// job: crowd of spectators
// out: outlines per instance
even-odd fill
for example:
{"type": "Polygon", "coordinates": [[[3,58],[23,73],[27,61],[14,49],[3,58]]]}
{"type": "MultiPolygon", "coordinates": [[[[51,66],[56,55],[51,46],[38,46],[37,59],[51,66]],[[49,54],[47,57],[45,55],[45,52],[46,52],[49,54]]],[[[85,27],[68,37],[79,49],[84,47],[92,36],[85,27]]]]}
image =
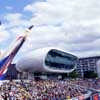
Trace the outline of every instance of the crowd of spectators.
{"type": "Polygon", "coordinates": [[[71,81],[72,84],[77,84],[75,85],[83,86],[89,89],[95,89],[99,91],[100,91],[100,79],[79,79],[71,81]]]}
{"type": "Polygon", "coordinates": [[[4,82],[0,87],[0,100],[68,100],[75,97],[81,96],[87,93],[88,90],[85,88],[72,84],[73,83],[75,83],[75,79],[74,81],[70,80],[42,80],[38,81],[30,80],[31,81],[27,80],[29,81],[14,81],[4,82]]]}

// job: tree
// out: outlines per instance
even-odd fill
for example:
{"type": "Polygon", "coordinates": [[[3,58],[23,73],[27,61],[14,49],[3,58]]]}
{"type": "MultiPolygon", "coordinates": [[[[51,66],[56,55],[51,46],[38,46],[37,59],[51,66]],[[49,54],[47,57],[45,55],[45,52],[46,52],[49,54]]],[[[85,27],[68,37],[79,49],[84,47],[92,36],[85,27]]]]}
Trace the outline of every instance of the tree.
{"type": "Polygon", "coordinates": [[[87,78],[96,78],[97,77],[97,73],[96,73],[92,71],[87,71],[85,72],[84,73],[84,77],[87,78]]]}
{"type": "Polygon", "coordinates": [[[78,73],[74,70],[73,72],[69,73],[69,77],[73,78],[77,78],[78,77],[78,73]]]}

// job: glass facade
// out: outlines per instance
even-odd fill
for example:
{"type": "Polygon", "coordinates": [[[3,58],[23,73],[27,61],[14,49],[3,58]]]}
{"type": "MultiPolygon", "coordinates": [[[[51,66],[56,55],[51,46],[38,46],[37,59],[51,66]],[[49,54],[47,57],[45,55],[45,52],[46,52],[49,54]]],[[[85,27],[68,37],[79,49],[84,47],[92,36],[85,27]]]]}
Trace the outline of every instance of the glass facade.
{"type": "Polygon", "coordinates": [[[67,53],[54,49],[53,49],[49,51],[46,57],[45,61],[45,65],[49,67],[55,69],[57,69],[62,70],[60,69],[64,70],[67,69],[65,70],[70,70],[74,68],[76,64],[77,60],[77,57],[72,55],[72,54],[67,53]]]}

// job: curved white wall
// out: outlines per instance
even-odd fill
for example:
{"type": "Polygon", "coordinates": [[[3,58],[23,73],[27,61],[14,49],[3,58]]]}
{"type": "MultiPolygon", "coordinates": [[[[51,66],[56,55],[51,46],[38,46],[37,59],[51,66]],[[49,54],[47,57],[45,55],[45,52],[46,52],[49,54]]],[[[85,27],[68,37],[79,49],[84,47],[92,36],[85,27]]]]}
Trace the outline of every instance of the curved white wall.
{"type": "Polygon", "coordinates": [[[19,60],[16,64],[16,69],[21,72],[25,71],[32,72],[42,72],[40,71],[47,72],[56,72],[63,73],[61,72],[66,73],[72,72],[75,68],[75,66],[73,69],[69,70],[60,70],[62,69],[58,70],[59,69],[56,70],[55,68],[55,70],[49,67],[45,66],[44,61],[45,63],[45,58],[48,52],[52,49],[56,49],[62,51],[63,51],[63,50],[56,48],[49,47],[47,48],[43,48],[35,50],[31,52],[19,60]]]}
{"type": "Polygon", "coordinates": [[[46,55],[50,49],[46,48],[42,48],[44,49],[38,49],[31,52],[19,60],[16,64],[16,68],[17,70],[22,72],[23,71],[30,71],[28,72],[37,71],[45,71],[44,67],[43,66],[43,62],[45,58],[46,55]]]}

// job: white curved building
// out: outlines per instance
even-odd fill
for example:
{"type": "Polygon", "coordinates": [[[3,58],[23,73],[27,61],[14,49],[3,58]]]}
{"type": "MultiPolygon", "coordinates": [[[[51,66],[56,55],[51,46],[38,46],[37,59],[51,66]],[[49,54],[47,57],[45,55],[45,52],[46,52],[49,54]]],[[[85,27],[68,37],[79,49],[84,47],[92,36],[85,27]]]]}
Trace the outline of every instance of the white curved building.
{"type": "Polygon", "coordinates": [[[75,56],[71,54],[67,53],[62,50],[54,48],[40,48],[42,49],[38,49],[31,52],[27,55],[20,59],[16,64],[16,69],[21,72],[51,72],[64,73],[68,73],[73,71],[76,67],[76,62],[78,58],[75,56]]]}

